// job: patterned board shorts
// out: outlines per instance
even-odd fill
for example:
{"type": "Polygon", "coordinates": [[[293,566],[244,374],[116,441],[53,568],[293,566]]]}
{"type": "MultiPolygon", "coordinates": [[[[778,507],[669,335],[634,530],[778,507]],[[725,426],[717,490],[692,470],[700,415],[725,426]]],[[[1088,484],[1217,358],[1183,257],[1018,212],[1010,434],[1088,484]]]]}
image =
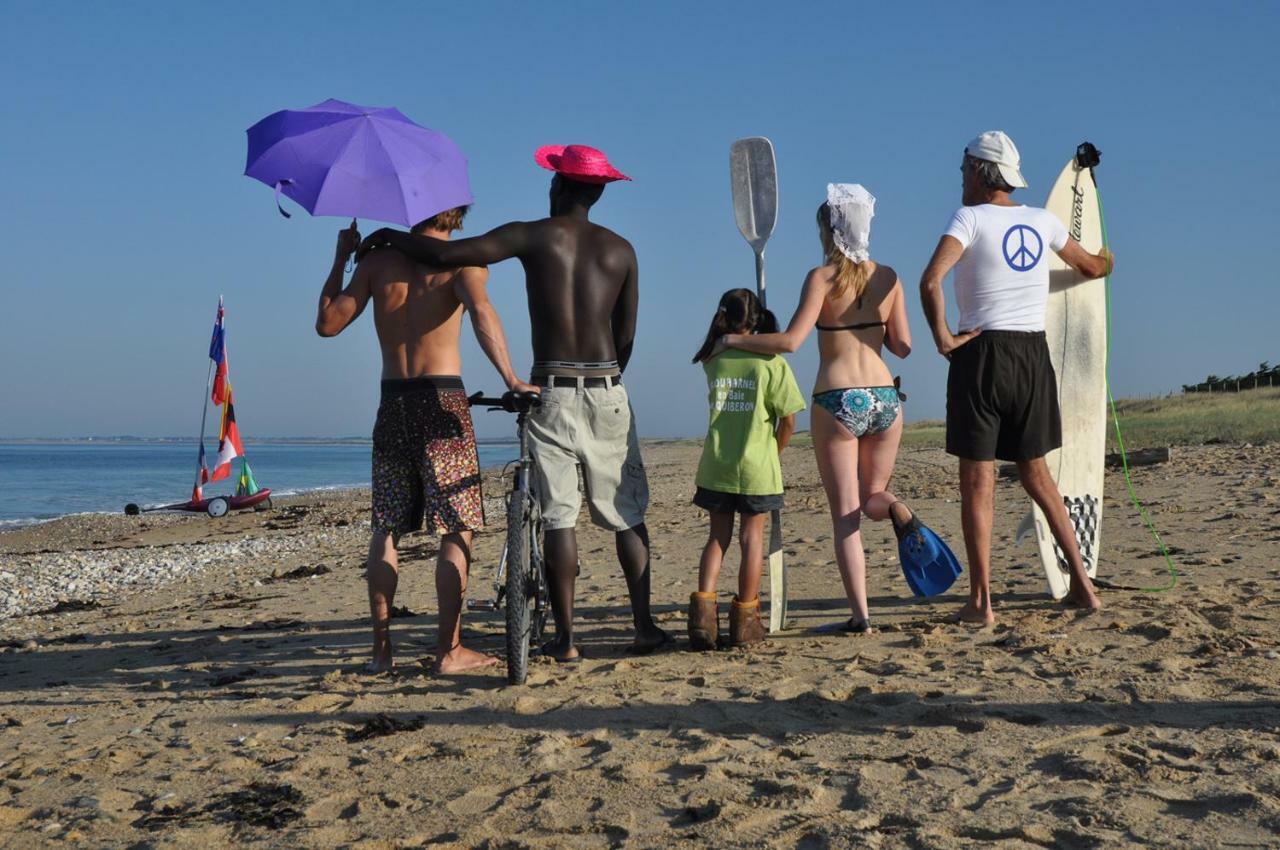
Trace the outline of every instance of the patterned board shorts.
{"type": "Polygon", "coordinates": [[[813,395],[814,403],[825,409],[855,437],[873,435],[888,430],[898,418],[901,407],[901,396],[895,385],[874,387],[832,389],[813,395]]]}
{"type": "Polygon", "coordinates": [[[375,532],[397,536],[424,528],[435,535],[480,529],[484,523],[478,456],[469,404],[460,376],[426,376],[408,379],[383,379],[382,396],[373,433],[372,474],[372,525],[375,532]]]}

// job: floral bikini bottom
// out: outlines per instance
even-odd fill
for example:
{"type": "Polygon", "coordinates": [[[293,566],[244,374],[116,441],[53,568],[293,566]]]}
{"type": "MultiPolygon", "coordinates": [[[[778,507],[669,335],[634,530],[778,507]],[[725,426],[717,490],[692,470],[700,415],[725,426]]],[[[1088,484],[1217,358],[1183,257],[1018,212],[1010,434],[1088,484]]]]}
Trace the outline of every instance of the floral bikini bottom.
{"type": "Polygon", "coordinates": [[[900,411],[902,398],[896,386],[878,386],[874,387],[833,389],[818,393],[813,396],[814,403],[825,409],[856,438],[881,433],[891,427],[897,419],[900,411]]]}

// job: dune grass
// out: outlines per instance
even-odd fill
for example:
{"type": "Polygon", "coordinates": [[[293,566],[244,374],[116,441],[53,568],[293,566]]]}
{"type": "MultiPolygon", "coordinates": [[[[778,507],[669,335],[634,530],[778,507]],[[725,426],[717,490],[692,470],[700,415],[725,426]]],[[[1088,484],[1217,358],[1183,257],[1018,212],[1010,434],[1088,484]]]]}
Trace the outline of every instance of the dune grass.
{"type": "Polygon", "coordinates": [[[945,424],[943,420],[922,420],[905,424],[901,443],[902,447],[923,448],[942,448],[945,444],[945,424]]]}
{"type": "MultiPolygon", "coordinates": [[[[1145,399],[1118,399],[1116,404],[1126,448],[1130,450],[1155,447],[1217,443],[1247,443],[1258,444],[1280,441],[1280,386],[1235,393],[1192,393],[1145,399]]],[[[906,424],[901,446],[912,448],[943,448],[945,443],[944,421],[939,420],[923,420],[906,424]]],[[[795,433],[791,446],[808,448],[813,445],[808,431],[795,433]]],[[[1108,451],[1118,451],[1114,426],[1108,414],[1108,451]]],[[[665,440],[657,442],[700,444],[699,438],[685,440],[665,440]]]]}
{"type": "MultiPolygon", "coordinates": [[[[1198,393],[1175,395],[1163,398],[1117,400],[1116,408],[1127,449],[1175,445],[1194,445],[1214,442],[1259,444],[1280,440],[1280,388],[1266,388],[1234,393],[1198,393]]],[[[1115,449],[1114,427],[1110,427],[1108,445],[1115,449]]]]}
{"type": "MultiPolygon", "coordinates": [[[[1212,443],[1264,443],[1280,440],[1280,388],[1266,388],[1236,393],[1194,393],[1147,399],[1118,399],[1115,405],[1126,447],[1130,450],[1155,447],[1212,443]]],[[[911,423],[905,427],[902,445],[912,447],[940,447],[944,445],[945,432],[942,421],[931,420],[911,423]]],[[[1108,421],[1108,451],[1118,450],[1113,423],[1108,421]]]]}

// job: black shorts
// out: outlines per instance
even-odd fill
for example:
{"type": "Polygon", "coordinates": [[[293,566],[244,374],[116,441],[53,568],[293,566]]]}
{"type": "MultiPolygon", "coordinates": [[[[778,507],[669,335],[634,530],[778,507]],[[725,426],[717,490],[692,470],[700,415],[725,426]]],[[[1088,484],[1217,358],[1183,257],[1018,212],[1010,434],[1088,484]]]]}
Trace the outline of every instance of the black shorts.
{"type": "Polygon", "coordinates": [[[1036,459],[1062,446],[1061,420],[1056,379],[1044,332],[985,331],[951,353],[947,387],[946,451],[961,458],[982,461],[996,459],[1015,462],[1036,459]]]}
{"type": "Polygon", "coordinates": [[[782,509],[784,505],[783,494],[753,495],[728,493],[709,489],[698,486],[693,499],[693,504],[712,513],[735,513],[749,515],[760,514],[782,509]]]}

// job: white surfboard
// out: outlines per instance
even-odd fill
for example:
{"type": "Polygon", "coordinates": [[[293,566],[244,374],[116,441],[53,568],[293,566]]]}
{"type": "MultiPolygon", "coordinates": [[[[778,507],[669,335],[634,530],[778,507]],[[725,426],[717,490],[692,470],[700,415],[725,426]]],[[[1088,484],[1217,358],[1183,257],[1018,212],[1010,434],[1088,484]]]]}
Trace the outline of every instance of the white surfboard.
{"type": "MultiPolygon", "coordinates": [[[[1072,521],[1086,570],[1091,577],[1096,575],[1100,554],[1107,415],[1106,363],[1107,343],[1105,278],[1087,280],[1050,251],[1050,291],[1046,313],[1046,335],[1057,380],[1062,420],[1063,447],[1048,454],[1047,465],[1058,485],[1072,521]]],[[[1103,246],[1101,221],[1092,169],[1080,167],[1074,157],[1063,169],[1050,192],[1046,207],[1066,225],[1070,235],[1090,253],[1098,253],[1103,246]]],[[[1070,590],[1067,564],[1039,507],[1033,505],[1034,527],[1041,559],[1053,598],[1062,598],[1070,590]]]]}

